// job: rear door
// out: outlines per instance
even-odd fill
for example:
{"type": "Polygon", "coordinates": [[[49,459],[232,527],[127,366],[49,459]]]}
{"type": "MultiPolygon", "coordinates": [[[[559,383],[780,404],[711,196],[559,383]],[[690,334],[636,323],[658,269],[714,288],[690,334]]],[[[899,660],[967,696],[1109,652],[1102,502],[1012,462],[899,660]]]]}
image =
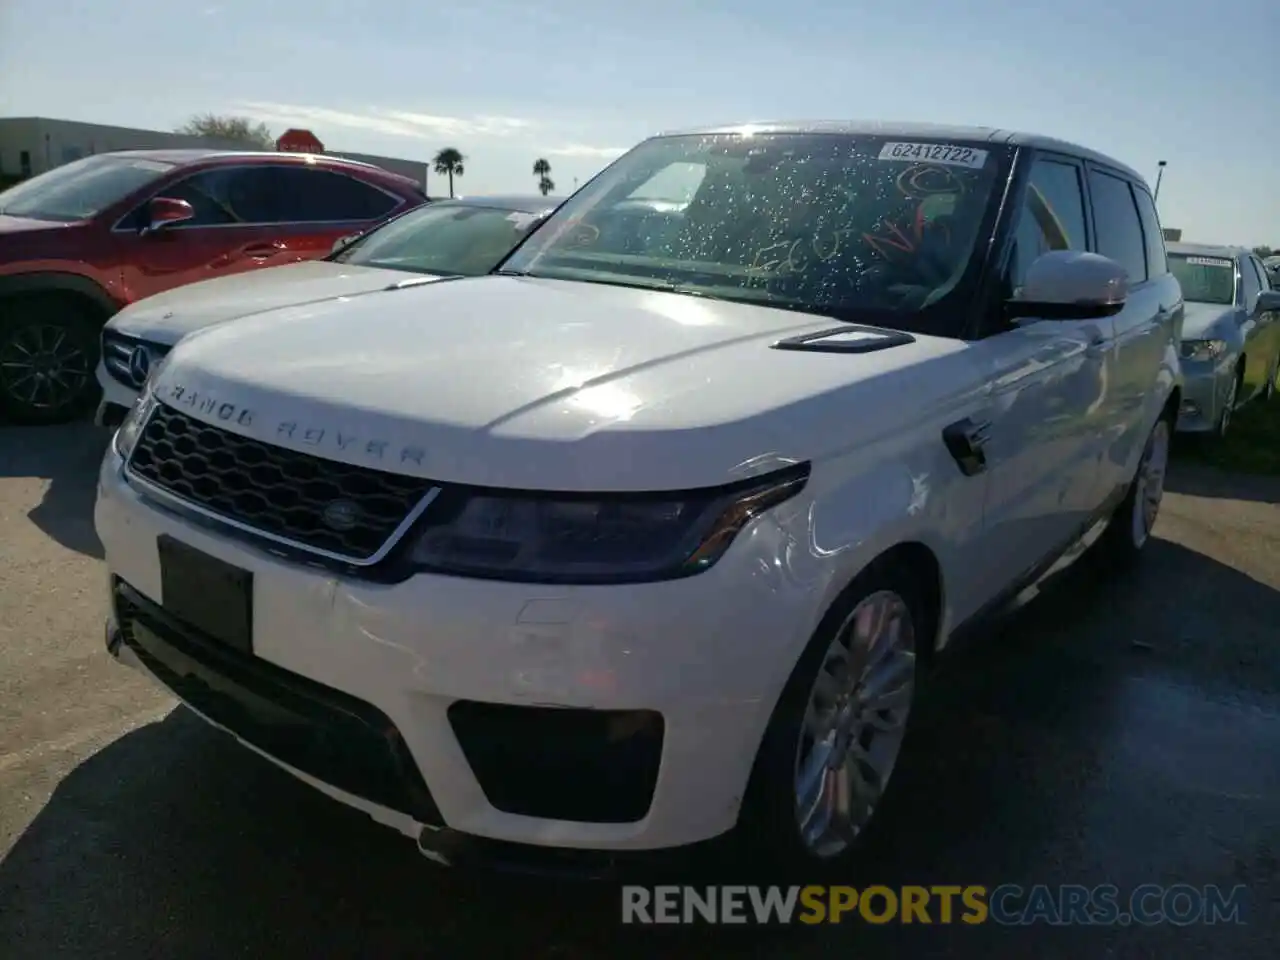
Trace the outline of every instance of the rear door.
{"type": "Polygon", "coordinates": [[[1114,317],[1115,343],[1107,386],[1109,407],[1114,412],[1107,425],[1108,434],[1101,478],[1105,492],[1126,487],[1163,399],[1153,391],[1166,346],[1164,331],[1181,302],[1176,285],[1166,282],[1167,264],[1163,255],[1150,264],[1147,239],[1139,209],[1138,194],[1149,203],[1145,190],[1136,190],[1130,180],[1101,166],[1088,165],[1088,183],[1096,252],[1119,263],[1128,272],[1129,294],[1123,310],[1114,317]]]}
{"type": "Polygon", "coordinates": [[[1274,376],[1277,353],[1280,352],[1280,324],[1273,312],[1260,310],[1257,302],[1260,293],[1270,288],[1266,273],[1260,262],[1251,256],[1242,256],[1240,268],[1242,276],[1244,320],[1244,330],[1246,334],[1246,355],[1244,384],[1242,400],[1257,395],[1265,388],[1268,377],[1274,376]]]}
{"type": "Polygon", "coordinates": [[[1258,297],[1264,287],[1248,255],[1241,254],[1238,258],[1240,281],[1240,328],[1244,345],[1244,370],[1239,399],[1242,403],[1255,396],[1262,390],[1272,359],[1270,352],[1270,340],[1266,328],[1266,315],[1258,309],[1258,297]]]}
{"type": "Polygon", "coordinates": [[[284,256],[291,260],[314,259],[327,256],[337,239],[365,229],[404,207],[403,199],[370,183],[334,170],[306,164],[289,164],[271,168],[272,184],[272,217],[280,228],[279,238],[285,245],[284,256]]]}

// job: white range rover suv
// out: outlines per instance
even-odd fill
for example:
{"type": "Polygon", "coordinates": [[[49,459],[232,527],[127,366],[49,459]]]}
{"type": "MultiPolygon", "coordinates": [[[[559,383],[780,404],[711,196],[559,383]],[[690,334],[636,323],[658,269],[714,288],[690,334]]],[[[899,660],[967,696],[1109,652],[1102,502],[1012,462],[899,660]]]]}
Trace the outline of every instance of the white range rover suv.
{"type": "Polygon", "coordinates": [[[890,780],[921,676],[959,627],[992,610],[1088,543],[1120,560],[1145,546],[1159,505],[1179,391],[1178,344],[1182,305],[1147,184],[1129,167],[1071,143],[989,129],[873,124],[772,124],[659,136],[638,145],[574,195],[492,275],[271,311],[193,334],[169,354],[118,431],[102,466],[95,519],[110,571],[109,652],[158,680],[209,721],[324,792],[411,836],[433,858],[621,855],[690,845],[732,830],[791,863],[839,862],[852,854],[890,780]]]}

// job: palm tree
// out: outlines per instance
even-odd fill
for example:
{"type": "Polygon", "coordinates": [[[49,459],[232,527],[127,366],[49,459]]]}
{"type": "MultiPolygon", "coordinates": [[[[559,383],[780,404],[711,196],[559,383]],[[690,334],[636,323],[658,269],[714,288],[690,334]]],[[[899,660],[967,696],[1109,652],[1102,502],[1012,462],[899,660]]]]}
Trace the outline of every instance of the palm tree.
{"type": "Polygon", "coordinates": [[[550,177],[543,175],[539,181],[538,188],[542,196],[548,196],[555,188],[555,183],[550,177]]]}
{"type": "Polygon", "coordinates": [[[534,177],[539,178],[539,185],[541,189],[541,183],[549,177],[552,168],[549,162],[545,158],[540,158],[535,161],[532,168],[534,177]]]}
{"type": "Polygon", "coordinates": [[[433,159],[433,170],[438,175],[447,176],[449,181],[449,194],[451,198],[455,195],[453,181],[455,176],[460,177],[464,175],[464,157],[456,148],[447,147],[440,150],[433,159]]]}

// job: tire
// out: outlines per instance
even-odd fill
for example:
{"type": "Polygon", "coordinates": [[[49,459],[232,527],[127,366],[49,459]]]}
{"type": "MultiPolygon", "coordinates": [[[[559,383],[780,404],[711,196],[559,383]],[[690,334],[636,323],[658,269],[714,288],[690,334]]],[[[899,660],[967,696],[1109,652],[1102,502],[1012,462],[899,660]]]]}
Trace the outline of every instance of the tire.
{"type": "Polygon", "coordinates": [[[1122,568],[1133,565],[1141,555],[1150,539],[1151,531],[1155,524],[1163,494],[1173,428],[1173,416],[1166,410],[1157,421],[1148,437],[1134,477],[1121,504],[1117,507],[1096,546],[1098,555],[1109,568],[1122,568]]]}
{"type": "Polygon", "coordinates": [[[739,823],[739,832],[756,862],[784,871],[798,870],[811,877],[817,871],[846,869],[855,859],[876,810],[886,796],[911,721],[923,671],[918,646],[934,620],[921,602],[916,579],[903,564],[873,565],[852,583],[825,617],[793,671],[775,707],[757,755],[739,823]],[[885,657],[867,660],[867,673],[881,681],[881,690],[898,689],[898,695],[877,697],[888,709],[858,716],[860,694],[849,685],[836,684],[840,669],[858,661],[836,655],[838,646],[866,657],[866,638],[881,616],[897,620],[897,633],[881,632],[872,647],[897,639],[894,645],[880,648],[885,657]],[[820,803],[806,819],[801,798],[816,795],[801,786],[815,780],[804,776],[806,766],[816,769],[825,754],[822,779],[848,785],[853,796],[846,830],[818,830],[824,809],[820,803]],[[847,721],[830,741],[815,741],[806,727],[820,716],[847,721]],[[873,777],[859,756],[875,760],[880,771],[873,777]],[[875,720],[883,729],[857,728],[868,720],[875,720]]]}
{"type": "Polygon", "coordinates": [[[85,415],[95,405],[100,391],[95,376],[99,347],[100,324],[96,315],[72,298],[56,295],[41,295],[0,303],[0,418],[12,423],[31,425],[64,423],[85,415]]]}

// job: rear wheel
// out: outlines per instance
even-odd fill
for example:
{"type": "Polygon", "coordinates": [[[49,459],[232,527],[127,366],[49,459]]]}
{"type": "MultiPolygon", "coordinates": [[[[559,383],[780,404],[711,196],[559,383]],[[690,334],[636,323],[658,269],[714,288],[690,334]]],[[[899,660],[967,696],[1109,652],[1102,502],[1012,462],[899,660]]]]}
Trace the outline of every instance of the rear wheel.
{"type": "Polygon", "coordinates": [[[917,692],[917,643],[922,642],[928,621],[910,575],[897,567],[869,571],[858,579],[824,620],[792,674],[771,719],[755,764],[742,819],[748,841],[779,866],[810,868],[844,864],[851,860],[886,792],[900,755],[917,692]]]}
{"type": "Polygon", "coordinates": [[[48,424],[65,422],[85,414],[97,399],[98,389],[94,373],[97,359],[99,326],[92,314],[73,299],[59,296],[40,296],[11,301],[0,306],[0,417],[21,424],[48,424]]]}
{"type": "Polygon", "coordinates": [[[1125,566],[1135,561],[1146,546],[1157,519],[1163,496],[1171,442],[1171,415],[1166,411],[1154,425],[1140,459],[1137,471],[1123,501],[1112,516],[1107,528],[1097,545],[1104,560],[1114,566],[1125,566]]]}

